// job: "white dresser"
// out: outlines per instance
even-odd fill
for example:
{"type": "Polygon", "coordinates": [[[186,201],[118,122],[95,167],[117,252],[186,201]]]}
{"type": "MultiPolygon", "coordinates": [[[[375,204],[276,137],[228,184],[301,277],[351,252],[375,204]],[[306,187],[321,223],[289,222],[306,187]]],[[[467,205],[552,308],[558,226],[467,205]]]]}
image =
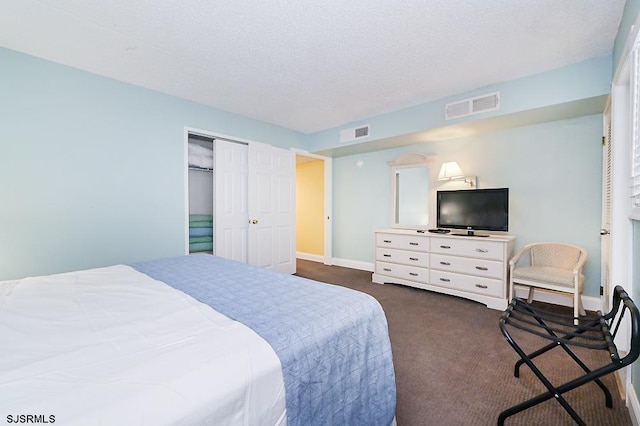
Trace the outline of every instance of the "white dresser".
{"type": "Polygon", "coordinates": [[[375,231],[375,269],[372,279],[375,283],[393,283],[406,285],[462,297],[486,304],[490,308],[502,310],[507,307],[508,263],[513,254],[515,237],[505,235],[484,237],[460,236],[448,234],[420,233],[414,230],[387,229],[375,231]]]}

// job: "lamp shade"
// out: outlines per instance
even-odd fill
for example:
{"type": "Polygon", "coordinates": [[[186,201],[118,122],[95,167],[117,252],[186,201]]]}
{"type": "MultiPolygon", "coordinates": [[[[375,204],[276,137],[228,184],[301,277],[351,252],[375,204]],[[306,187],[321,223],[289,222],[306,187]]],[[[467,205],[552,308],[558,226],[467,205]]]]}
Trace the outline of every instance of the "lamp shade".
{"type": "Polygon", "coordinates": [[[456,179],[464,177],[464,175],[456,161],[452,162],[447,162],[442,165],[438,176],[438,180],[445,180],[456,179]]]}

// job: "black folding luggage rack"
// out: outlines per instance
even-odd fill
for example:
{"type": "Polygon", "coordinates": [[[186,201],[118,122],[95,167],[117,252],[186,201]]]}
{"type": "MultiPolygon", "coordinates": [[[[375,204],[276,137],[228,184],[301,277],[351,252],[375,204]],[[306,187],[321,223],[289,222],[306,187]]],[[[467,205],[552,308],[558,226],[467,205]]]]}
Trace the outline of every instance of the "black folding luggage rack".
{"type": "Polygon", "coordinates": [[[614,290],[613,305],[611,311],[603,316],[599,311],[597,315],[576,318],[571,315],[560,314],[537,308],[518,298],[512,300],[500,319],[500,328],[505,338],[521,358],[515,363],[514,376],[519,377],[520,366],[526,363],[548,391],[503,411],[498,417],[498,425],[503,425],[506,418],[550,399],[555,398],[579,426],[586,424],[561,395],[587,383],[593,381],[601,388],[605,396],[607,408],[612,408],[612,394],[599,378],[634,362],[640,354],[640,342],[638,338],[640,315],[637,307],[621,286],[617,286],[614,290]],[[585,374],[556,387],[551,384],[534,363],[533,359],[559,346],[581,367],[585,374]],[[508,327],[513,327],[549,340],[549,344],[527,355],[510,335],[508,327]],[[609,352],[611,362],[592,371],[578,357],[569,347],[576,346],[596,350],[605,350],[609,352]],[[630,352],[625,356],[620,357],[614,340],[626,311],[630,312],[631,332],[630,352]]]}

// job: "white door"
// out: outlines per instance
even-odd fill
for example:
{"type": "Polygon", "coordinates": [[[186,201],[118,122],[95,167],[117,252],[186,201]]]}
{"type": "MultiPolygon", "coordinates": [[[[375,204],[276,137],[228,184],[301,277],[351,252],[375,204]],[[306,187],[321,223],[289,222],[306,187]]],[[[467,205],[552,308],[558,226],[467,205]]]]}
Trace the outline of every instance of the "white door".
{"type": "Polygon", "coordinates": [[[249,260],[250,264],[291,274],[295,273],[296,269],[295,246],[295,154],[289,150],[283,149],[260,143],[250,143],[249,148],[249,260]]]}
{"type": "Polygon", "coordinates": [[[611,239],[610,235],[611,225],[611,200],[612,146],[612,128],[611,123],[610,106],[608,105],[603,115],[603,126],[604,130],[603,143],[602,195],[602,213],[600,234],[601,236],[601,308],[602,312],[608,312],[610,308],[609,303],[612,294],[610,265],[611,255],[611,239]]]}
{"type": "Polygon", "coordinates": [[[249,224],[248,193],[248,154],[249,150],[247,144],[216,139],[214,143],[215,176],[214,181],[214,241],[215,255],[243,262],[248,262],[249,224]]]}

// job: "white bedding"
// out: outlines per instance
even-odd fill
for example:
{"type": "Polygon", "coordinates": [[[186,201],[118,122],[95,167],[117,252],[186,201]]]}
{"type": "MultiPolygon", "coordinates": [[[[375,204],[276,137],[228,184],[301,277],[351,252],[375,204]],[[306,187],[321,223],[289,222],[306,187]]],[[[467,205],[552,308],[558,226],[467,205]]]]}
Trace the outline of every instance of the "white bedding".
{"type": "Polygon", "coordinates": [[[127,266],[117,266],[43,277],[0,282],[0,341],[3,349],[0,358],[0,424],[8,424],[19,415],[54,416],[56,425],[185,425],[286,424],[284,389],[280,361],[267,342],[250,329],[171,287],[127,266]]]}
{"type": "Polygon", "coordinates": [[[201,168],[209,169],[213,169],[214,167],[213,157],[201,156],[202,155],[188,154],[188,162],[189,166],[193,166],[201,168]]]}
{"type": "Polygon", "coordinates": [[[201,168],[213,169],[213,149],[198,144],[193,142],[188,142],[188,162],[189,166],[193,166],[201,168]]]}

